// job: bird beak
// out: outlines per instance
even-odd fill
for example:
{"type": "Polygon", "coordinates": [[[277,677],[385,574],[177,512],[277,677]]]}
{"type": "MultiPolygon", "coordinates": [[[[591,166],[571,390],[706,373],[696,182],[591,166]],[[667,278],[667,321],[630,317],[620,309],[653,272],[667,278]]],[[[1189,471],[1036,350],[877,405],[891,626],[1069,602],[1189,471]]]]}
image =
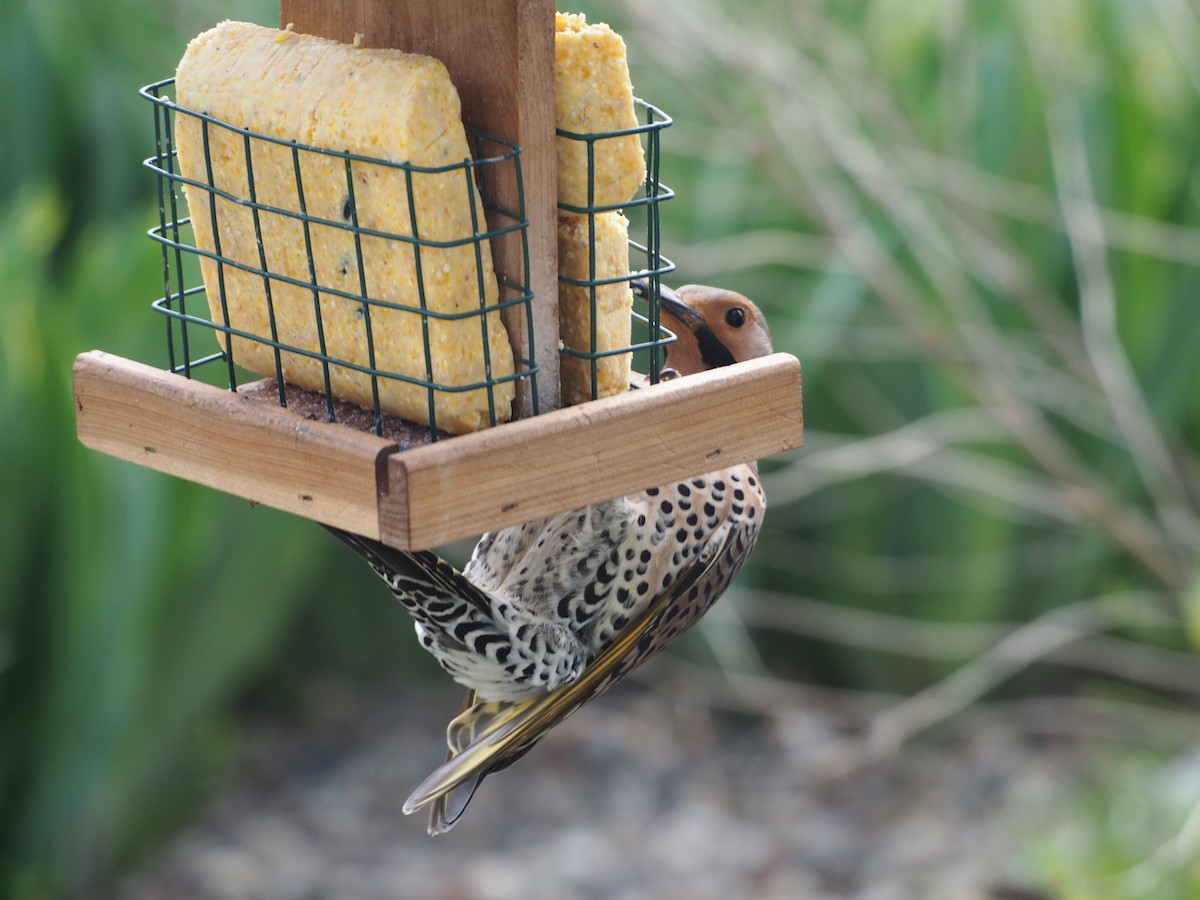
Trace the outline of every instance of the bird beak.
{"type": "Polygon", "coordinates": [[[706,324],[701,314],[683,302],[675,291],[663,285],[660,289],[660,310],[675,319],[693,333],[706,324]]]}
{"type": "MultiPolygon", "coordinates": [[[[703,317],[695,310],[682,301],[676,292],[664,284],[660,284],[660,310],[674,319],[693,333],[699,328],[705,324],[703,317]]],[[[650,291],[648,282],[644,279],[638,279],[632,283],[633,292],[640,297],[648,300],[650,291]]]]}
{"type": "MultiPolygon", "coordinates": [[[[660,287],[660,310],[662,314],[662,325],[679,339],[668,344],[666,348],[668,365],[685,375],[735,363],[735,358],[729,348],[719,340],[701,312],[683,300],[677,292],[664,285],[660,287]]],[[[640,297],[647,298],[649,294],[649,286],[643,281],[635,281],[632,288],[640,297]]]]}

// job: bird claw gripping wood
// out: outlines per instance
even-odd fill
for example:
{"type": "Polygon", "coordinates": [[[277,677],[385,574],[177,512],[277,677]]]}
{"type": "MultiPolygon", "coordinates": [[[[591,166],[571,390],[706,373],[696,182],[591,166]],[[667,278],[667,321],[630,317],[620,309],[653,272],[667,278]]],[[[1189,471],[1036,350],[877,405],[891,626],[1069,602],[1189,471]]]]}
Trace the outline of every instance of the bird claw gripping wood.
{"type": "MultiPolygon", "coordinates": [[[[753,549],[766,505],[754,462],[727,468],[484,535],[462,573],[430,553],[394,550],[376,541],[329,529],[371,563],[415,620],[419,640],[451,675],[469,690],[462,712],[447,727],[448,759],[423,781],[404,804],[405,813],[429,807],[431,835],[453,828],[483,777],[515,762],[557,724],[692,626],[726,589],[753,549]]],[[[739,293],[690,284],[675,291],[662,289],[662,320],[679,338],[667,348],[667,364],[683,376],[771,353],[770,335],[759,309],[739,293]]]]}

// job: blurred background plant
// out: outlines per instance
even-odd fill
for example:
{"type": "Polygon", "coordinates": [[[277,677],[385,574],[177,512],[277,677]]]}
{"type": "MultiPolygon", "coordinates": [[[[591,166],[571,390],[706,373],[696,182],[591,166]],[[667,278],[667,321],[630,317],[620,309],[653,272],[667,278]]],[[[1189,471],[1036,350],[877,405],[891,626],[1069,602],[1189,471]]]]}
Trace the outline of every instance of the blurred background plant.
{"type": "MultiPolygon", "coordinates": [[[[805,363],[806,450],[764,464],[772,509],[751,569],[667,668],[705,685],[716,702],[769,717],[803,684],[837,692],[837,703],[861,710],[861,728],[828,743],[831,772],[873,765],[941,731],[997,721],[1024,735],[1094,740],[1105,777],[1074,785],[1069,813],[1053,823],[1021,823],[1032,880],[1063,896],[1094,896],[1098,883],[1137,896],[1200,896],[1200,660],[1200,460],[1200,304],[1200,9],[1193,0],[978,4],[948,0],[812,0],[753,4],[614,1],[581,6],[626,34],[638,92],[675,115],[665,141],[664,178],[680,195],[665,207],[664,240],[681,278],[738,288],[764,305],[778,345],[805,363]]],[[[160,274],[155,248],[140,235],[155,219],[151,179],[139,163],[150,151],[150,112],[136,88],[172,72],[187,38],[225,16],[272,23],[278,7],[260,0],[195,5],[16,0],[0,15],[0,386],[0,892],[34,896],[86,889],[138,858],[187,818],[237,762],[247,710],[303,716],[308,686],[323,671],[356,682],[417,686],[432,667],[415,653],[408,623],[367,572],[311,525],[84,451],[74,439],[69,366],[76,353],[95,347],[162,364],[161,326],[147,310],[160,274]]]]}

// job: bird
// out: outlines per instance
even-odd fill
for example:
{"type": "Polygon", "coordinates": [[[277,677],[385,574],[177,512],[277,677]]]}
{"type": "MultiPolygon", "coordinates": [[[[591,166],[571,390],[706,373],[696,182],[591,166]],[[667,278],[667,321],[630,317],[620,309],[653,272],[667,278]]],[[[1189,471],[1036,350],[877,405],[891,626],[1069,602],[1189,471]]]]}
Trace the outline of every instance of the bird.
{"type": "MultiPolygon", "coordinates": [[[[447,727],[448,758],[411,793],[403,808],[406,814],[429,807],[429,834],[443,834],[457,823],[482,779],[514,763],[561,721],[606,690],[700,619],[729,585],[752,551],[767,503],[754,461],[705,473],[580,509],[484,534],[462,572],[429,551],[402,551],[361,535],[326,527],[370,563],[414,620],[419,642],[467,692],[461,712],[447,727]]],[[[770,331],[759,308],[739,292],[691,284],[673,290],[662,284],[660,291],[661,322],[677,338],[666,346],[664,377],[682,377],[772,353],[770,331]]],[[[648,297],[650,286],[637,280],[634,292],[648,297]]]]}

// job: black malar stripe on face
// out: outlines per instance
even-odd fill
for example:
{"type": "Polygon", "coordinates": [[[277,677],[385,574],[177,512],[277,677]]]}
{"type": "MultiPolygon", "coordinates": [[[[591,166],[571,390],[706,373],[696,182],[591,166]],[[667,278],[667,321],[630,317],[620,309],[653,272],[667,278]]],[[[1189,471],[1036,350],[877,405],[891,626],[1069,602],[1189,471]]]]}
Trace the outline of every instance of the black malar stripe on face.
{"type": "Polygon", "coordinates": [[[706,325],[699,325],[694,332],[702,360],[709,369],[734,364],[736,361],[729,349],[718,339],[713,331],[706,325]]]}

